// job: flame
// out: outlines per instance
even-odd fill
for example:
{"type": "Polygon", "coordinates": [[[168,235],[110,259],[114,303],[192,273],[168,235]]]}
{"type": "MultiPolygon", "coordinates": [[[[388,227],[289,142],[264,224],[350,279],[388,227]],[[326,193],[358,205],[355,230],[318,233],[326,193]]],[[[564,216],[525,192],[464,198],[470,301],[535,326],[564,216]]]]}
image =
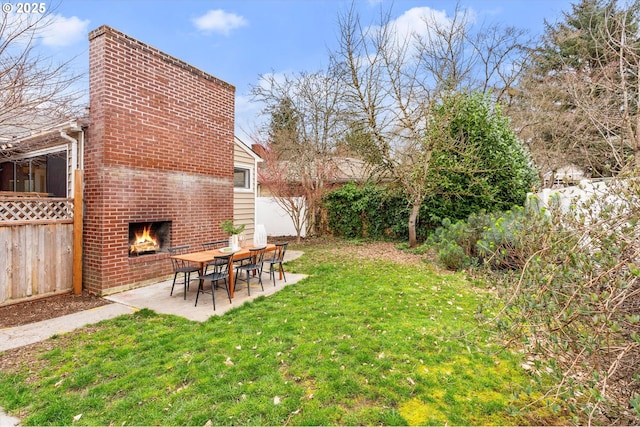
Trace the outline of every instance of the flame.
{"type": "Polygon", "coordinates": [[[135,233],[135,244],[140,245],[138,244],[152,243],[153,245],[157,245],[157,240],[152,237],[150,233],[151,225],[144,227],[142,232],[141,234],[135,233]]]}
{"type": "Polygon", "coordinates": [[[140,252],[145,249],[149,249],[153,250],[157,249],[158,245],[157,240],[150,234],[151,225],[144,227],[141,233],[135,232],[135,241],[130,246],[130,252],[140,252]]]}

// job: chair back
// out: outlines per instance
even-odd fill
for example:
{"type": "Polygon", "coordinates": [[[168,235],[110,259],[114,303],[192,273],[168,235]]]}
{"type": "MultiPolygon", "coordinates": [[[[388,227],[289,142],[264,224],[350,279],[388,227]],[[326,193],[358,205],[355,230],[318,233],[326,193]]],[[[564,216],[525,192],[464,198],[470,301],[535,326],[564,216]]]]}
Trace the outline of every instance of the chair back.
{"type": "Polygon", "coordinates": [[[218,249],[222,247],[224,247],[228,245],[228,241],[226,240],[220,240],[218,241],[214,241],[202,243],[203,250],[209,250],[218,249]]]}
{"type": "Polygon", "coordinates": [[[233,269],[233,253],[228,254],[215,256],[214,261],[218,268],[217,272],[222,275],[227,276],[229,271],[233,269]]]}
{"type": "MultiPolygon", "coordinates": [[[[183,246],[168,247],[168,251],[171,257],[177,255],[188,253],[189,249],[188,244],[183,246]]],[[[181,268],[188,266],[188,262],[180,259],[170,258],[171,260],[174,271],[176,271],[181,268]]]]}
{"type": "Polygon", "coordinates": [[[263,247],[251,248],[249,250],[249,256],[252,261],[250,262],[254,265],[262,265],[264,260],[264,257],[266,246],[261,246],[263,247]]]}
{"type": "Polygon", "coordinates": [[[282,243],[277,243],[275,244],[276,248],[274,259],[283,260],[287,249],[288,243],[289,242],[280,242],[282,243]]]}

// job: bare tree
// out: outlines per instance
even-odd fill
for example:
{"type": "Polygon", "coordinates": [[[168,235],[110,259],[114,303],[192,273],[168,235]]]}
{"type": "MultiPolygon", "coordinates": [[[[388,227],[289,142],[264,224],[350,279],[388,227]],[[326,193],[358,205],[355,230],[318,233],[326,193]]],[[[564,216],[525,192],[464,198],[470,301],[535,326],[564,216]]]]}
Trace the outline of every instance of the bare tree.
{"type": "MultiPolygon", "coordinates": [[[[334,159],[337,143],[343,131],[343,125],[339,119],[341,111],[339,107],[341,94],[339,87],[339,80],[334,77],[331,70],[311,74],[305,73],[279,78],[273,75],[262,76],[261,85],[253,87],[254,98],[265,105],[263,112],[271,118],[262,144],[270,154],[270,165],[265,165],[279,178],[271,185],[277,188],[274,194],[281,204],[287,204],[291,196],[302,196],[306,199],[305,221],[308,234],[316,234],[321,227],[321,200],[334,178],[336,169],[334,159]]],[[[268,180],[268,176],[264,175],[263,179],[268,180]]]]}
{"type": "Polygon", "coordinates": [[[296,232],[297,243],[299,243],[301,239],[302,230],[305,229],[307,223],[305,198],[302,195],[301,187],[296,175],[292,173],[287,161],[282,161],[273,145],[268,145],[263,147],[260,153],[263,160],[258,173],[258,179],[262,187],[268,191],[273,197],[276,202],[286,213],[291,219],[296,232]]]}
{"type": "Polygon", "coordinates": [[[640,166],[640,125],[638,72],[640,68],[640,40],[637,35],[638,27],[637,18],[628,10],[612,11],[605,15],[603,25],[590,29],[589,36],[597,46],[597,50],[609,54],[592,56],[588,61],[594,63],[591,73],[564,73],[564,81],[575,106],[579,109],[592,128],[596,131],[608,153],[608,160],[614,170],[620,170],[631,163],[629,159],[634,158],[636,166],[640,166]]]}
{"type": "Polygon", "coordinates": [[[59,63],[53,58],[46,57],[37,51],[37,39],[52,22],[51,10],[44,13],[19,14],[15,13],[4,13],[0,20],[0,157],[10,155],[11,153],[28,151],[29,147],[22,146],[18,147],[12,143],[13,137],[23,136],[33,131],[49,127],[78,116],[79,110],[77,102],[83,94],[74,86],[81,76],[71,73],[70,61],[59,63]]]}

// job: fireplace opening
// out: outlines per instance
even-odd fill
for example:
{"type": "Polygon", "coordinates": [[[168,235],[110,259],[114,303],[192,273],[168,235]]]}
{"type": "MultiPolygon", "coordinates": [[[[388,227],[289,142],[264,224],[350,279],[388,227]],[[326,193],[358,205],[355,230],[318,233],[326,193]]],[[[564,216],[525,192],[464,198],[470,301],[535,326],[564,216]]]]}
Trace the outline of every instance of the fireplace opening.
{"type": "Polygon", "coordinates": [[[170,245],[171,221],[157,221],[155,222],[143,222],[129,223],[129,256],[133,257],[161,252],[166,252],[170,245]]]}

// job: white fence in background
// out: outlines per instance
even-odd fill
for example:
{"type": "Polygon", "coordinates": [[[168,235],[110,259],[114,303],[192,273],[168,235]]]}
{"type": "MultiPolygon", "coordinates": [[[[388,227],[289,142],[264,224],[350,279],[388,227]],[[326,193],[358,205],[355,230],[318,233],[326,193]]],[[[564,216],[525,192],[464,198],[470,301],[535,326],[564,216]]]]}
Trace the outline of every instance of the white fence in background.
{"type": "MultiPolygon", "coordinates": [[[[275,199],[271,197],[256,197],[256,223],[264,225],[268,236],[296,236],[297,234],[292,220],[285,210],[279,206],[275,199]]],[[[306,234],[304,226],[300,236],[305,237],[306,234]]],[[[302,201],[303,198],[298,198],[302,201]]]]}
{"type": "Polygon", "coordinates": [[[610,215],[625,215],[640,203],[637,193],[633,193],[633,187],[625,189],[623,188],[637,184],[629,180],[617,181],[610,179],[588,180],[580,180],[580,185],[557,189],[546,189],[536,195],[538,197],[528,200],[533,206],[544,207],[556,206],[563,214],[573,212],[573,215],[579,215],[586,223],[599,220],[602,210],[606,209],[610,215]]]}
{"type": "Polygon", "coordinates": [[[615,196],[610,196],[607,186],[608,180],[601,180],[597,181],[591,180],[581,180],[579,186],[571,186],[563,188],[553,189],[543,189],[537,196],[544,206],[549,206],[551,202],[551,197],[556,197],[560,207],[563,212],[567,212],[577,202],[585,202],[596,194],[600,200],[614,202],[615,196]]]}

